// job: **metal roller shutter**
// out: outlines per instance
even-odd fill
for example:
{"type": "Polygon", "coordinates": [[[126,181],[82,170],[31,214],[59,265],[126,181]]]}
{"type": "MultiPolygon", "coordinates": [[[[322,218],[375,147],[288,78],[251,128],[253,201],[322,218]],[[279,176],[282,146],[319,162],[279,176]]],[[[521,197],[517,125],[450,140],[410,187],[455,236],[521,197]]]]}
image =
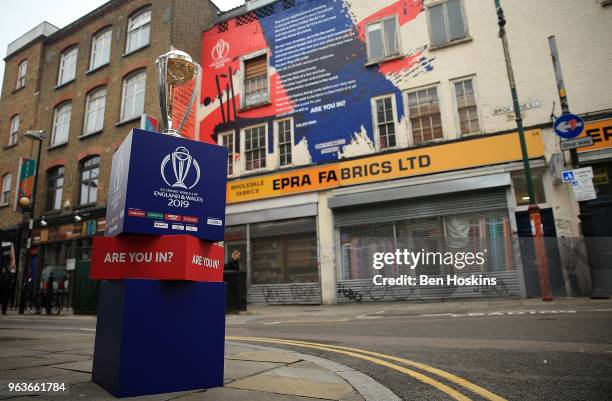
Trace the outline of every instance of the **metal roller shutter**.
{"type": "Polygon", "coordinates": [[[359,222],[360,224],[385,222],[456,214],[503,209],[507,209],[507,201],[504,189],[496,189],[488,191],[477,191],[458,194],[438,195],[434,197],[425,197],[396,202],[392,202],[334,209],[334,223],[336,227],[351,226],[359,222]]]}

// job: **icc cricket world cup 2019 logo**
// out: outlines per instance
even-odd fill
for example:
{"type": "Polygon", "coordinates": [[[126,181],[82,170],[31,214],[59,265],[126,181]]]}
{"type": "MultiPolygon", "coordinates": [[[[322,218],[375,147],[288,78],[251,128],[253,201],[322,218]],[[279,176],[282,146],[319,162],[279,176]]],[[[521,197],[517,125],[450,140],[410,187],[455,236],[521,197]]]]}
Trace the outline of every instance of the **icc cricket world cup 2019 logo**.
{"type": "Polygon", "coordinates": [[[180,146],[173,152],[165,156],[161,164],[161,175],[165,183],[169,186],[174,188],[191,189],[200,181],[200,167],[196,159],[191,156],[188,149],[182,146],[180,146]],[[171,160],[172,171],[174,176],[174,183],[171,183],[166,176],[166,167],[171,160]]]}

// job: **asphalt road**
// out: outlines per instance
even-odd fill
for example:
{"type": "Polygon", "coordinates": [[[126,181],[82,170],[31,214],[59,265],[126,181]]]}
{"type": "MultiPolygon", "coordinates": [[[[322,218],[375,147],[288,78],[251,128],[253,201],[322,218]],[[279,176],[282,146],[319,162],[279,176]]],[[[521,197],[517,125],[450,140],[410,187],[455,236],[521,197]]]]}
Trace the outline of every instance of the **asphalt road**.
{"type": "MultiPolygon", "coordinates": [[[[507,400],[553,400],[600,401],[612,399],[612,310],[578,311],[574,313],[476,316],[362,316],[350,318],[327,317],[321,320],[297,317],[290,322],[276,321],[270,318],[228,317],[227,335],[271,339],[291,339],[323,344],[323,348],[301,344],[297,346],[274,342],[260,345],[291,349],[337,361],[360,370],[388,387],[404,400],[448,400],[457,399],[433,385],[396,369],[371,361],[387,359],[370,354],[364,358],[354,356],[369,351],[396,358],[390,365],[407,367],[414,372],[421,373],[472,400],[494,399],[496,395],[507,400]],[[489,398],[449,379],[445,374],[460,378],[493,394],[489,398]],[[398,362],[398,357],[423,365],[417,368],[398,362]],[[354,348],[359,351],[348,351],[328,346],[341,346],[354,348]],[[423,369],[442,369],[442,374],[433,374],[423,369]]],[[[0,317],[0,330],[12,328],[43,330],[94,332],[95,318],[71,318],[39,316],[27,318],[0,317]]]]}
{"type": "MultiPolygon", "coordinates": [[[[553,400],[600,401],[612,399],[612,311],[587,312],[578,310],[576,313],[461,317],[442,316],[422,317],[368,317],[360,319],[304,323],[282,323],[250,322],[228,327],[227,335],[295,339],[356,348],[403,358],[438,368],[467,380],[507,400],[553,400]]],[[[279,344],[274,346],[294,349],[341,362],[368,374],[388,387],[404,400],[453,400],[451,396],[432,386],[396,370],[344,354],[279,344]]],[[[474,400],[487,399],[456,384],[430,374],[429,375],[474,400]]]]}

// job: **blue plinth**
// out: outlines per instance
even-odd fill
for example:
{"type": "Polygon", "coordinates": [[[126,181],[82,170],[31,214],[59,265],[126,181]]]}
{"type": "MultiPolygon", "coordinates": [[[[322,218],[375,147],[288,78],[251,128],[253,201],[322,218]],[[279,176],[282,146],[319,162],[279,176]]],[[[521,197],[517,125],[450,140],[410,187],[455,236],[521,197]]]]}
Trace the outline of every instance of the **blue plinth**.
{"type": "Polygon", "coordinates": [[[99,299],[92,378],[94,382],[116,397],[137,396],[223,386],[225,311],[225,282],[163,281],[151,280],[127,279],[102,282],[99,299]]]}

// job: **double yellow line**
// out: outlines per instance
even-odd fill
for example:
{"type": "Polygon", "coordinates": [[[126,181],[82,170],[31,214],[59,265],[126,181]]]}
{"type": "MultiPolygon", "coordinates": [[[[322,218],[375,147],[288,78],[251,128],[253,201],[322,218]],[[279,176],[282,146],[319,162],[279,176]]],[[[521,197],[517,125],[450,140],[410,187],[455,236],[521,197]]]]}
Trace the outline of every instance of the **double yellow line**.
{"type": "Polygon", "coordinates": [[[271,343],[288,345],[292,346],[315,349],[342,354],[367,361],[396,370],[433,387],[445,393],[454,399],[460,401],[472,401],[470,398],[451,387],[441,382],[419,372],[390,362],[388,360],[400,363],[407,366],[413,367],[442,378],[458,385],[490,401],[508,401],[503,398],[493,393],[488,390],[451,373],[430,366],[425,364],[390,355],[355,348],[338,346],[327,344],[293,340],[255,337],[230,336],[226,336],[227,340],[271,343]]]}

